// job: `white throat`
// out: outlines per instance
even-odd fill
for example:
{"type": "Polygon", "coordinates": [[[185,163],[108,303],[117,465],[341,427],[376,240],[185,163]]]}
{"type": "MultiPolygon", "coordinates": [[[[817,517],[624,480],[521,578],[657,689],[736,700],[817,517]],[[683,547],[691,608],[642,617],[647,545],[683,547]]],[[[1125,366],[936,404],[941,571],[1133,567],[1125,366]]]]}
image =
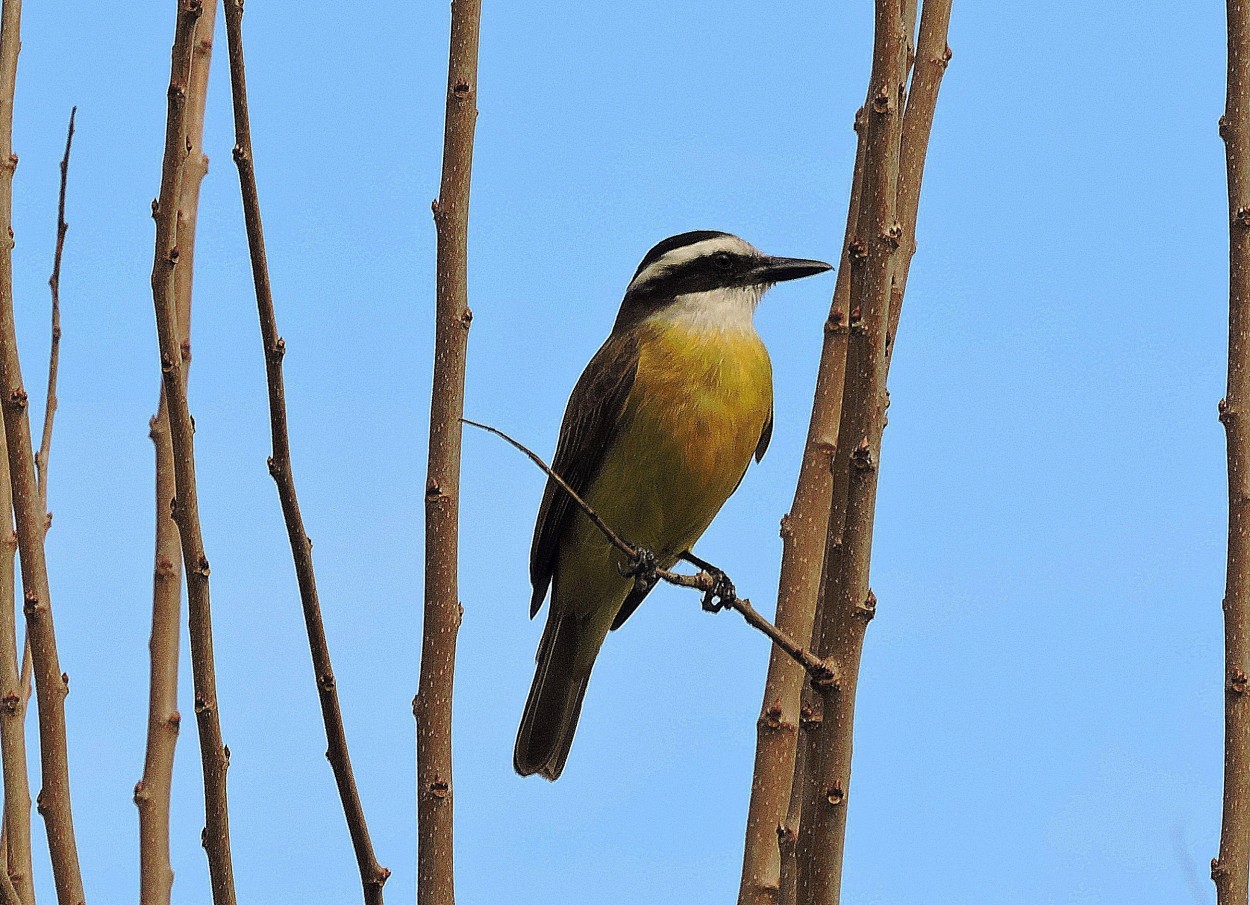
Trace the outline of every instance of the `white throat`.
{"type": "Polygon", "coordinates": [[[765,284],[729,287],[679,295],[672,302],[653,314],[649,319],[668,324],[679,325],[695,331],[716,331],[729,333],[754,332],[753,314],[767,288],[765,284]]]}

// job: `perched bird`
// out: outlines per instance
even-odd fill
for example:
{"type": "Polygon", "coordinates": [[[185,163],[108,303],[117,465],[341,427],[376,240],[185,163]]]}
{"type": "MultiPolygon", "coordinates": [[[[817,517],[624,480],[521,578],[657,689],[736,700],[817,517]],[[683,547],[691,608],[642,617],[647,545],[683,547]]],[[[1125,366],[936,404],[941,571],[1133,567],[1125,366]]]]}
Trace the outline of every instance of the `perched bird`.
{"type": "MultiPolygon", "coordinates": [[[[771,359],[753,325],[753,311],[771,285],[832,269],[822,261],[767,256],[737,236],[715,231],[695,231],[674,236],[657,244],[643,258],[627,288],[611,333],[582,374],[569,398],[552,467],[623,539],[654,554],[659,568],[671,568],[695,543],[742,479],[752,457],[760,460],[773,432],[771,359]]],[[[555,482],[548,481],[538,514],[531,551],[532,618],[551,588],[551,605],[515,747],[514,766],[519,774],[558,779],[566,763],[593,663],[609,631],[623,625],[648,593],[622,572],[628,562],[555,482]]]]}

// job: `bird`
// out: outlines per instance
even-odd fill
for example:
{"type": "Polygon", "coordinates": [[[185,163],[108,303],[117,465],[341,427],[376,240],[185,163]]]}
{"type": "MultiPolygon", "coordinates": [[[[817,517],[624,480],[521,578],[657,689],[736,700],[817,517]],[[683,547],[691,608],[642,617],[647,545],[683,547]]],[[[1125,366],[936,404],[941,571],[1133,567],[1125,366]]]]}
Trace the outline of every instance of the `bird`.
{"type": "MultiPolygon", "coordinates": [[[[773,428],[772,361],[752,322],[755,308],[771,285],[828,271],[832,265],[818,260],[768,256],[734,234],[703,229],[673,236],[656,244],[642,259],[626,289],[610,335],[585,368],[569,397],[551,467],[620,537],[653,556],[656,566],[669,570],[681,558],[705,566],[689,552],[743,478],[752,459],[763,459],[773,428]]],[[[537,615],[550,589],[551,601],[514,750],[514,769],[522,776],[538,774],[553,782],[561,775],[570,750],[594,662],[608,634],[630,618],[650,590],[628,575],[629,562],[554,480],[548,479],[537,516],[530,555],[531,619],[537,615]]]]}

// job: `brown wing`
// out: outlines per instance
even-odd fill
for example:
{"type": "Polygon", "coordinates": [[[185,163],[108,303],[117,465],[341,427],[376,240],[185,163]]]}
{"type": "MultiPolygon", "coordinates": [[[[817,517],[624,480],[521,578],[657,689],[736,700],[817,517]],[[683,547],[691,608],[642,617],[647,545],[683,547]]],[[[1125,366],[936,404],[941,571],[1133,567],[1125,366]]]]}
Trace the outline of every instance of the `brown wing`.
{"type": "MultiPolygon", "coordinates": [[[[605,451],[613,440],[637,369],[638,351],[636,339],[631,334],[611,335],[591,360],[576,384],[568,403],[552,468],[583,498],[599,469],[605,451]]],[[[560,537],[567,521],[577,508],[565,491],[549,478],[536,520],[530,560],[530,574],[532,586],[531,617],[537,614],[547,593],[557,560],[560,537]]]]}

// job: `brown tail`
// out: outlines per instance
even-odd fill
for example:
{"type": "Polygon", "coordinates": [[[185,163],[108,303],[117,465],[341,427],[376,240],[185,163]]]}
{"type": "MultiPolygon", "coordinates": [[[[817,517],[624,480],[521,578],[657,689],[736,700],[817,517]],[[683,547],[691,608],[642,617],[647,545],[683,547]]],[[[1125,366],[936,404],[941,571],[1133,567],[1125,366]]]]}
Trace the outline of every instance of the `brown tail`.
{"type": "Polygon", "coordinates": [[[572,616],[552,613],[548,618],[537,656],[537,668],[523,714],[514,751],[514,768],[522,776],[538,773],[549,780],[555,781],[563,770],[574,736],[584,696],[597,650],[588,652],[583,649],[594,640],[585,626],[572,616]]]}

